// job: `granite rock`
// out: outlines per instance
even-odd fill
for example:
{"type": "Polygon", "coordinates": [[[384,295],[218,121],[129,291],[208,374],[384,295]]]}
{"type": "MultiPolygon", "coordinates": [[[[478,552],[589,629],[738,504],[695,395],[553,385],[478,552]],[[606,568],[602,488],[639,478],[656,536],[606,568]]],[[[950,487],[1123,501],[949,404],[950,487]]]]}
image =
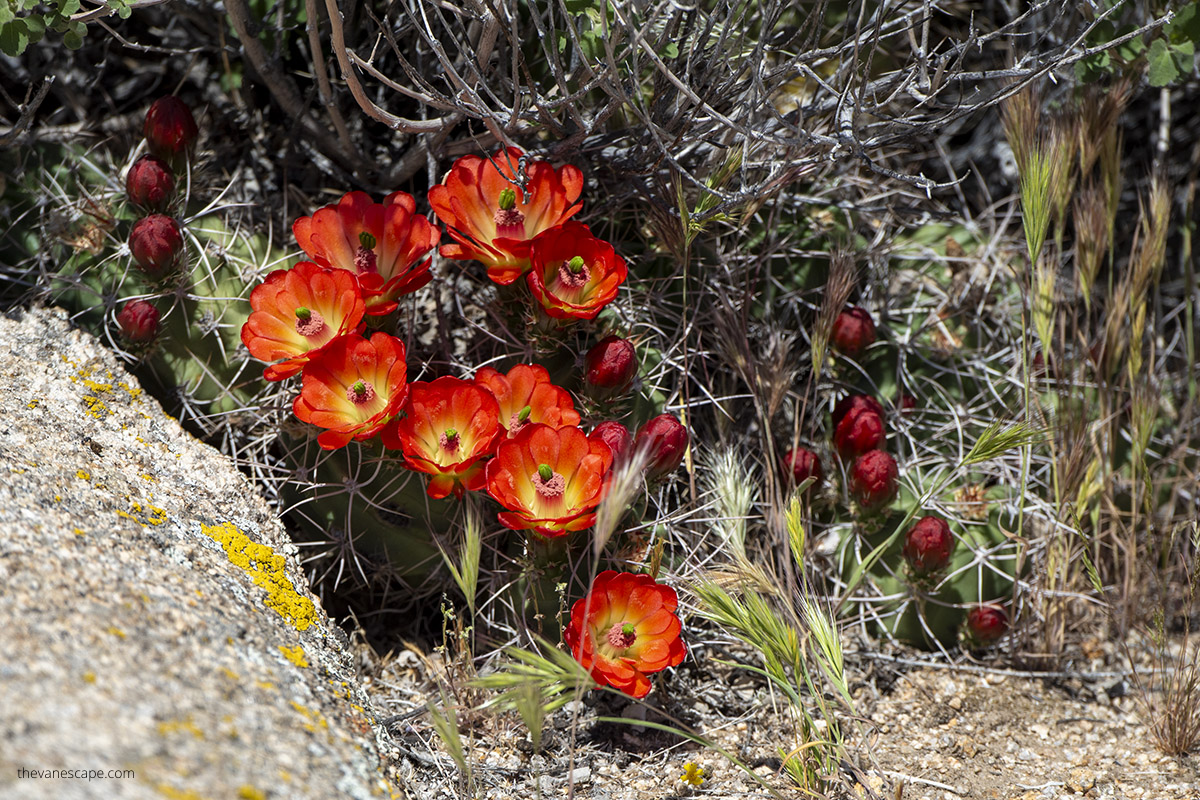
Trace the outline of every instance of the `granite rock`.
{"type": "Polygon", "coordinates": [[[308,588],[294,546],[267,504],[227,458],[184,431],[96,339],[71,327],[63,311],[36,309],[0,317],[0,705],[0,796],[7,798],[371,798],[397,795],[387,771],[389,744],[358,681],[345,634],[330,621],[308,588]],[[80,771],[69,777],[42,777],[47,770],[80,771]]]}

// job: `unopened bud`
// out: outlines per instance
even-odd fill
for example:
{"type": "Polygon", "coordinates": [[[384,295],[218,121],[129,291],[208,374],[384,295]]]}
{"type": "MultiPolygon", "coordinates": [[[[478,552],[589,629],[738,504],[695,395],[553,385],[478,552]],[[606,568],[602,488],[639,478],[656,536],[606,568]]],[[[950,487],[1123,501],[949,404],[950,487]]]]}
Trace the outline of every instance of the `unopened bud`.
{"type": "Polygon", "coordinates": [[[135,223],[130,234],[129,245],[135,261],[144,272],[153,277],[160,277],[174,266],[183,247],[182,233],[177,222],[171,217],[160,214],[154,214],[146,217],[135,223]]]}
{"type": "Polygon", "coordinates": [[[175,182],[169,166],[156,156],[147,155],[138,159],[129,169],[126,182],[127,194],[131,202],[147,210],[156,211],[165,210],[174,192],[175,182]]]}
{"type": "Polygon", "coordinates": [[[195,140],[198,134],[197,125],[189,107],[181,100],[174,96],[167,96],[154,101],[147,113],[144,124],[143,132],[151,152],[161,158],[168,160],[185,152],[195,140]]]}
{"type": "Polygon", "coordinates": [[[159,330],[159,312],[154,306],[144,300],[131,300],[126,303],[117,315],[117,320],[122,336],[130,342],[139,344],[148,342],[154,339],[159,330]]]}

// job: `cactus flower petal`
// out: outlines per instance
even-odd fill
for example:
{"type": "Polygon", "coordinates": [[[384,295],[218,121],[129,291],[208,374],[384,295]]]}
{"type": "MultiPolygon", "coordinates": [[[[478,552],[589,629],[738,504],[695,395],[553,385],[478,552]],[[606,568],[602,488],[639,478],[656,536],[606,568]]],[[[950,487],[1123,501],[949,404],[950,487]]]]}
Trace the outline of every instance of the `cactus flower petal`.
{"type": "Polygon", "coordinates": [[[490,279],[501,285],[511,284],[530,269],[530,241],[543,231],[562,224],[582,207],[577,201],[582,191],[584,177],[578,168],[567,164],[556,171],[547,161],[535,160],[527,162],[525,169],[527,180],[523,190],[518,186],[516,172],[523,152],[516,148],[500,149],[493,157],[464,156],[455,163],[441,185],[430,188],[429,201],[439,220],[446,223],[455,244],[442,245],[440,252],[443,257],[460,260],[478,260],[486,265],[490,279]]]}
{"type": "Polygon", "coordinates": [[[678,665],[686,655],[686,647],[680,636],[682,625],[677,615],[678,599],[674,590],[657,582],[648,574],[620,573],[609,570],[597,575],[587,597],[579,600],[572,607],[571,618],[564,631],[564,640],[575,658],[601,686],[611,686],[637,699],[646,696],[651,689],[648,675],[678,665]]]}
{"type": "Polygon", "coordinates": [[[293,225],[293,232],[302,249],[319,265],[344,269],[357,275],[363,291],[367,315],[384,315],[396,309],[398,297],[418,290],[431,280],[429,253],[440,239],[440,232],[425,216],[415,213],[415,200],[405,192],[395,192],[387,196],[382,203],[375,203],[367,193],[356,191],[345,194],[338,203],[318,209],[312,216],[298,218],[293,225]]]}
{"type": "Polygon", "coordinates": [[[523,428],[514,438],[501,441],[494,457],[486,466],[487,492],[508,510],[498,515],[501,524],[515,530],[532,530],[546,537],[555,537],[591,526],[595,520],[595,510],[608,492],[613,455],[611,449],[598,438],[590,439],[576,426],[556,428],[543,424],[532,424],[523,428]]]}

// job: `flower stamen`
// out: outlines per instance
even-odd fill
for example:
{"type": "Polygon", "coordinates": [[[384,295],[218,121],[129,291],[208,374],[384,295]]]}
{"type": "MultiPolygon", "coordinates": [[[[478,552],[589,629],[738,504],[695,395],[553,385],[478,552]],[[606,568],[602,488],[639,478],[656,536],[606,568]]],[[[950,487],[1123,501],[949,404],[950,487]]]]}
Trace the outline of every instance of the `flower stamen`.
{"type": "Polygon", "coordinates": [[[579,256],[575,256],[559,266],[558,277],[560,284],[571,289],[578,289],[586,285],[590,278],[591,271],[583,258],[579,256]]]}
{"type": "Polygon", "coordinates": [[[547,464],[539,464],[536,474],[532,478],[535,489],[540,496],[546,499],[552,499],[562,496],[565,491],[566,483],[565,478],[560,474],[556,472],[547,464]]]}
{"type": "Polygon", "coordinates": [[[373,387],[370,383],[360,379],[348,387],[346,394],[348,400],[356,405],[363,405],[372,401],[375,397],[376,393],[373,387]]]}
{"type": "Polygon", "coordinates": [[[302,306],[295,309],[295,315],[297,319],[295,329],[300,335],[307,337],[319,336],[326,327],[325,321],[319,313],[311,309],[302,306]]]}
{"type": "Polygon", "coordinates": [[[635,627],[632,623],[617,623],[612,626],[608,632],[607,636],[607,640],[610,645],[618,650],[624,650],[632,646],[636,640],[635,627]]]}
{"type": "Polygon", "coordinates": [[[461,442],[461,438],[455,428],[449,428],[439,438],[439,445],[446,453],[452,453],[458,450],[461,442]]]}
{"type": "Polygon", "coordinates": [[[511,436],[515,436],[529,421],[532,409],[530,405],[526,405],[519,411],[512,414],[510,418],[508,429],[511,436]]]}

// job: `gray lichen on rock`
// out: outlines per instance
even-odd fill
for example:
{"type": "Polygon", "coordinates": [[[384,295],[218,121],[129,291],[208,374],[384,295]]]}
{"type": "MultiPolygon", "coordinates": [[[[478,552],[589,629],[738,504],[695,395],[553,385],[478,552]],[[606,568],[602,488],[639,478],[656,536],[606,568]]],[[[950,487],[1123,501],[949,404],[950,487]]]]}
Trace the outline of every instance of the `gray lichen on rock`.
{"type": "Polygon", "coordinates": [[[0,641],[0,793],[4,798],[87,797],[123,798],[386,797],[393,795],[381,755],[389,747],[357,678],[345,636],[315,603],[299,565],[296,549],[267,504],[227,458],[185,433],[94,338],[71,327],[63,311],[37,309],[0,318],[0,641]],[[133,777],[59,780],[20,777],[18,770],[131,770],[133,777]]]}

